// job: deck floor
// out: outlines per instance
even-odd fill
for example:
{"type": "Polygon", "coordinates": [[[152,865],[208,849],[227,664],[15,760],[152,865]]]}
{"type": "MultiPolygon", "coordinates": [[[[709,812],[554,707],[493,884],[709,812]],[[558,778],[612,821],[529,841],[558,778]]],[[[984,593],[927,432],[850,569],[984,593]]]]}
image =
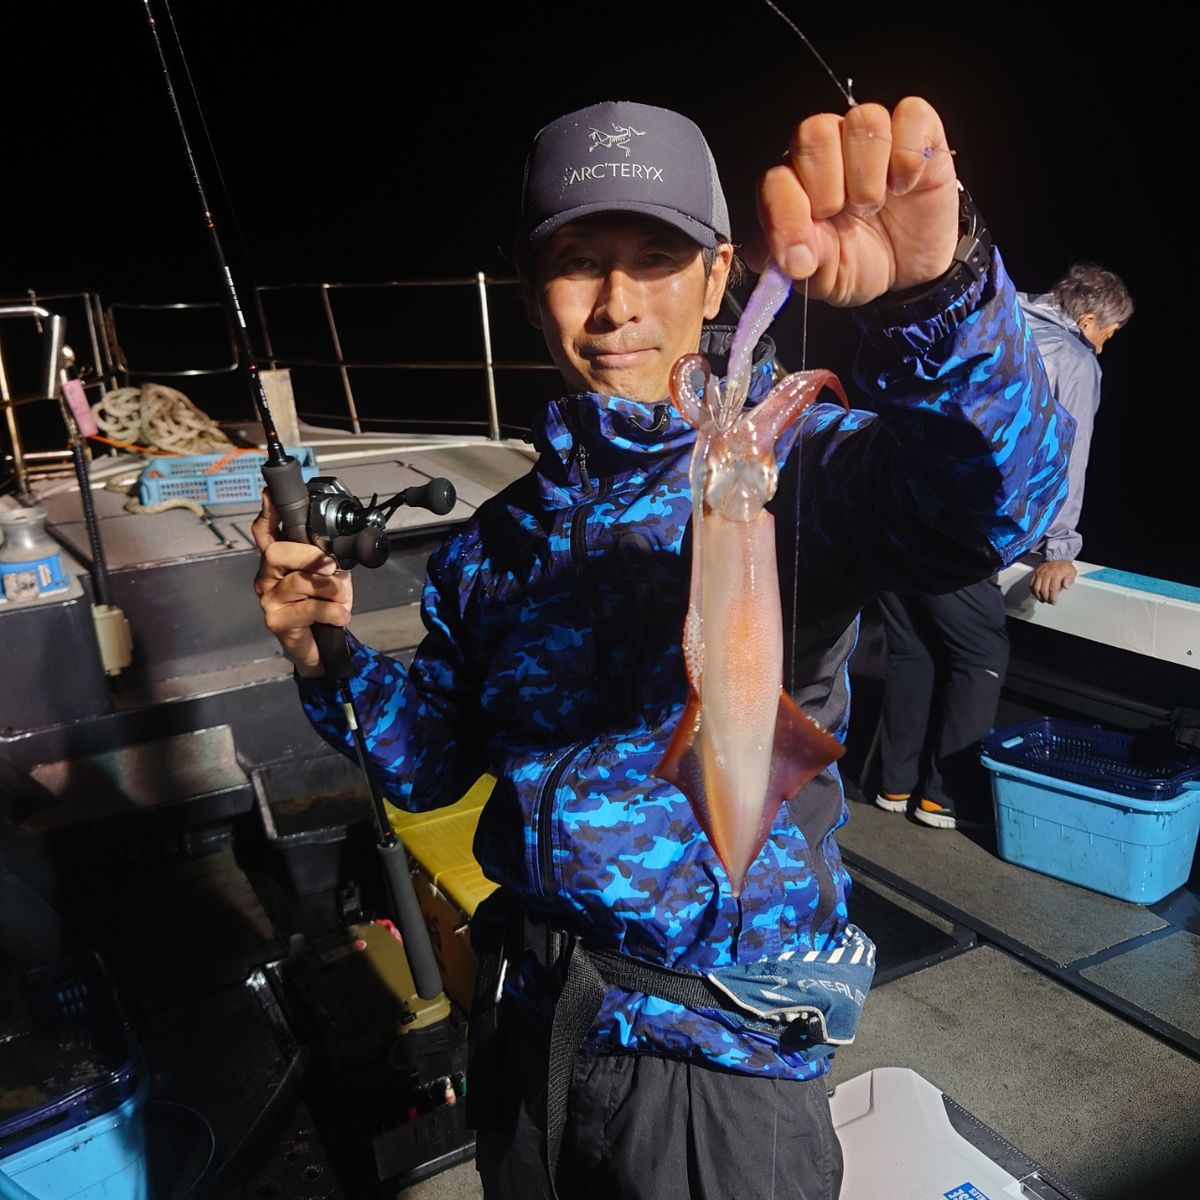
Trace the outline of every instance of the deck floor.
{"type": "MultiPolygon", "coordinates": [[[[1002,862],[986,832],[932,831],[867,804],[850,779],[851,820],[838,836],[852,874],[860,885],[864,927],[882,929],[881,966],[913,934],[922,969],[881,970],[856,1043],[835,1056],[832,1085],[883,1065],[911,1067],[1088,1200],[1165,1194],[1200,1170],[1200,971],[1200,933],[1194,891],[1150,908],[1120,901],[1002,862]]],[[[283,1079],[294,1050],[246,981],[280,958],[295,932],[336,922],[332,897],[292,901],[275,874],[237,852],[252,812],[239,820],[237,838],[153,863],[143,857],[153,846],[118,843],[109,871],[71,876],[72,940],[110,954],[160,1070],[163,1098],[189,1095],[221,1108],[217,1154],[230,1152],[266,1095],[283,1079]],[[212,1101],[253,1076],[254,1086],[242,1087],[243,1106],[212,1101]],[[244,1056],[245,1071],[213,1070],[214,1059],[244,1056]]],[[[321,469],[339,474],[358,495],[386,494],[438,474],[451,478],[461,499],[456,521],[529,466],[532,451],[520,444],[422,440],[367,447],[347,435],[319,430],[321,469]]],[[[257,503],[212,509],[229,549],[190,512],[130,515],[121,494],[95,489],[110,570],[131,571],[235,556],[253,565],[249,526],[257,503]]],[[[334,1147],[325,1146],[299,1089],[261,1149],[262,1160],[242,1173],[228,1195],[342,1199],[334,1147]]],[[[272,680],[281,688],[286,666],[265,640],[261,652],[147,681],[121,698],[125,706],[178,703],[195,694],[228,694],[272,680]]],[[[422,632],[412,599],[355,617],[354,629],[365,641],[404,654],[422,632]]],[[[78,495],[68,479],[40,487],[55,532],[85,558],[87,544],[78,495]]],[[[475,1200],[483,1194],[470,1161],[396,1191],[405,1200],[475,1200]]],[[[437,528],[440,518],[403,508],[392,519],[397,529],[437,528]]],[[[70,774],[61,763],[43,763],[38,777],[53,791],[70,774]]],[[[45,826],[66,835],[81,822],[61,819],[45,826]]],[[[133,808],[145,802],[144,779],[127,798],[133,808]]],[[[99,460],[96,476],[122,471],[122,464],[99,460]]]]}

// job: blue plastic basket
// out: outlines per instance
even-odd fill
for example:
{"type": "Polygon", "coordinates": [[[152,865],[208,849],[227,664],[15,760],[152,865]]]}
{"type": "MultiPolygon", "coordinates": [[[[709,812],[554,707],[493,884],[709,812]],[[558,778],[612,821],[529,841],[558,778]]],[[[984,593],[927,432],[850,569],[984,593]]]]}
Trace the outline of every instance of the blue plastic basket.
{"type": "Polygon", "coordinates": [[[1150,800],[1165,800],[1179,795],[1187,781],[1200,778],[1200,752],[1160,745],[1146,750],[1147,743],[1131,735],[1048,717],[1041,717],[995,733],[984,740],[983,751],[992,761],[1120,794],[1150,800]]]}
{"type": "Polygon", "coordinates": [[[3,1067],[0,1071],[0,1172],[40,1200],[144,1200],[146,1193],[146,1152],[143,1110],[150,1083],[141,1055],[102,960],[96,954],[82,954],[24,973],[19,988],[20,1029],[5,1042],[3,1067]]]}
{"type": "Polygon", "coordinates": [[[1129,902],[1153,904],[1186,882],[1191,870],[1200,828],[1200,756],[1170,747],[1157,749],[1158,761],[1147,760],[1133,736],[1046,718],[999,732],[985,740],[981,762],[991,772],[999,855],[1007,861],[1129,902]]]}
{"type": "MultiPolygon", "coordinates": [[[[242,453],[230,458],[216,470],[211,469],[227,457],[227,452],[196,456],[161,456],[147,463],[139,478],[140,503],[149,505],[176,498],[190,499],[206,505],[257,503],[264,487],[261,469],[266,460],[265,452],[242,453]]],[[[315,452],[306,446],[286,450],[300,462],[305,481],[319,474],[315,452]]]]}

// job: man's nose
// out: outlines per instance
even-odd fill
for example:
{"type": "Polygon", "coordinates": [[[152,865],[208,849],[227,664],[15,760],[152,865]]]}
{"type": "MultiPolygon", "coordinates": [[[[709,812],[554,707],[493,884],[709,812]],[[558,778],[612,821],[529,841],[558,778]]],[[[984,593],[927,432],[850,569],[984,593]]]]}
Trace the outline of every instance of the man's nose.
{"type": "Polygon", "coordinates": [[[616,267],[609,270],[603,278],[595,309],[596,319],[613,327],[619,327],[639,317],[639,288],[636,280],[622,268],[616,267]]]}

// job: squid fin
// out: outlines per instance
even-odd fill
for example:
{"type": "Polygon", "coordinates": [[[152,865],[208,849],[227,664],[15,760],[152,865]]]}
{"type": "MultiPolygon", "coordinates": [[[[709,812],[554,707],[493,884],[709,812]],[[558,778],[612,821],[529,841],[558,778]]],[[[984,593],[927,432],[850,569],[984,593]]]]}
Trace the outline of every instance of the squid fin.
{"type": "Polygon", "coordinates": [[[663,757],[654,770],[655,775],[675,785],[687,796],[701,825],[725,866],[734,896],[740,895],[746,871],[765,843],[781,803],[793,797],[825,768],[844,754],[846,747],[802,711],[781,687],[776,720],[770,777],[757,838],[749,859],[742,864],[732,861],[718,836],[709,811],[702,760],[698,747],[702,718],[702,707],[698,693],[691,689],[682,716],[663,757]]]}
{"type": "MultiPolygon", "coordinates": [[[[654,770],[655,775],[675,785],[686,795],[700,816],[706,812],[704,783],[702,763],[697,747],[702,717],[701,701],[697,691],[689,688],[688,699],[679,723],[662,758],[654,770]]],[[[708,823],[702,816],[702,823],[707,829],[708,823]]]]}
{"type": "Polygon", "coordinates": [[[819,724],[800,710],[787,692],[781,688],[776,722],[768,797],[777,797],[780,802],[790,799],[822,771],[845,754],[845,746],[819,724]]]}

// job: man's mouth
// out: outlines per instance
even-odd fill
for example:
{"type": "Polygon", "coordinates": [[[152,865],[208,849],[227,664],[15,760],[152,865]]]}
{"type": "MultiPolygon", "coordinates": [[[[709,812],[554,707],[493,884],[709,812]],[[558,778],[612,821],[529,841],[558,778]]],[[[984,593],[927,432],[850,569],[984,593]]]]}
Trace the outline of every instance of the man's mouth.
{"type": "Polygon", "coordinates": [[[596,366],[609,369],[632,365],[653,348],[645,346],[624,346],[606,347],[589,347],[583,350],[583,357],[596,366]]]}

